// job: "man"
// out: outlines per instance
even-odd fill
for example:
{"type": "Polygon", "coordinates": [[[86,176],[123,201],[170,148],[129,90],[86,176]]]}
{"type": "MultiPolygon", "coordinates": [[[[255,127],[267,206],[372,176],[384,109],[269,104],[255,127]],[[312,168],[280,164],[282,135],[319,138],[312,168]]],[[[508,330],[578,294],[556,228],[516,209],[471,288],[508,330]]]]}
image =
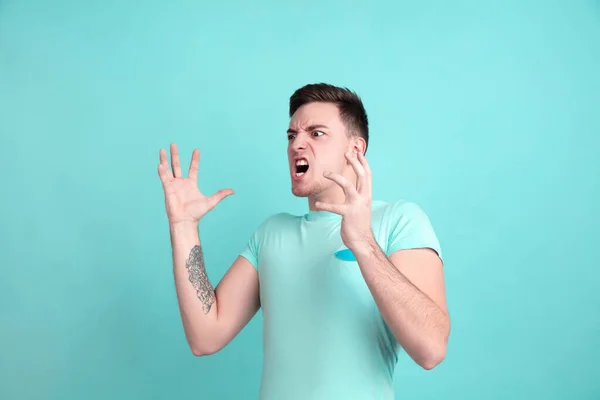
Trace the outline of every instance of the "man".
{"type": "Polygon", "coordinates": [[[202,195],[197,186],[199,151],[193,150],[188,179],[183,177],[176,145],[171,145],[172,171],[167,162],[165,150],[161,149],[158,170],[164,189],[172,243],[176,290],[186,337],[193,353],[198,356],[213,354],[226,346],[262,307],[264,319],[264,362],[260,399],[393,399],[393,370],[401,347],[421,368],[432,369],[444,359],[450,326],[446,303],[440,245],[427,217],[416,204],[404,201],[386,202],[372,200],[371,171],[365,156],[369,138],[367,116],[360,98],[350,90],[326,84],[311,84],[297,90],[291,97],[287,150],[293,195],[307,197],[309,210],[305,215],[275,214],[263,222],[214,290],[207,276],[198,231],[199,220],[234,191],[224,189],[210,196],[202,195]]]}

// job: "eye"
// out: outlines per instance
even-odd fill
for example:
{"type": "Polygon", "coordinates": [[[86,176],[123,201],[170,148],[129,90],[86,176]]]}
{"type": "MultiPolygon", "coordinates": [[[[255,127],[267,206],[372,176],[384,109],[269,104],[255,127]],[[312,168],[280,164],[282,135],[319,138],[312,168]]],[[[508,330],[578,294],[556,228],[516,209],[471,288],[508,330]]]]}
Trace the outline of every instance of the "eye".
{"type": "Polygon", "coordinates": [[[289,134],[288,137],[288,141],[293,139],[295,136],[295,134],[289,134]]]}
{"type": "Polygon", "coordinates": [[[324,135],[325,134],[321,131],[315,131],[314,130],[313,135],[318,136],[324,135]],[[318,135],[319,134],[321,135],[318,135]]]}

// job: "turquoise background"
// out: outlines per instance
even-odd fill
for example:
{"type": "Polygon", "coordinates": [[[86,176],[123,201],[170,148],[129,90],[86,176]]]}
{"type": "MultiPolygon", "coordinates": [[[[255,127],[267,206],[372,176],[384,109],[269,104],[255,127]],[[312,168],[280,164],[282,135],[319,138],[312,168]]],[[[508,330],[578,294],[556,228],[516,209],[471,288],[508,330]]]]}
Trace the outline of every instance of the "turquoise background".
{"type": "Polygon", "coordinates": [[[237,192],[201,221],[201,230],[209,275],[216,285],[260,221],[276,211],[305,212],[306,202],[291,195],[286,160],[287,101],[294,89],[307,83],[322,81],[351,87],[363,96],[371,121],[372,137],[368,157],[374,172],[374,197],[384,200],[407,198],[420,204],[431,217],[445,252],[448,301],[452,317],[452,332],[446,361],[433,371],[424,371],[403,355],[396,371],[398,399],[600,399],[600,265],[597,260],[600,219],[600,5],[599,1],[423,2],[284,2],[116,1],[0,1],[0,119],[2,172],[0,216],[0,398],[5,399],[252,399],[257,397],[262,359],[260,313],[224,351],[207,358],[194,358],[185,341],[175,298],[168,231],[161,186],[156,170],[159,149],[178,142],[186,165],[195,146],[201,150],[199,187],[209,193],[228,186],[237,192]]]}

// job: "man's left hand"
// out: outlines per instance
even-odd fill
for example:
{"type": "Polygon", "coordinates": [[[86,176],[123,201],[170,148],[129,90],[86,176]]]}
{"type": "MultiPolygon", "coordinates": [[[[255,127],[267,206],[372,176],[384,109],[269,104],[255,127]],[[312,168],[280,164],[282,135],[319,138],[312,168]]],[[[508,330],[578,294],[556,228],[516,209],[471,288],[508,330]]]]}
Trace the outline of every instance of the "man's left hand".
{"type": "Polygon", "coordinates": [[[343,189],[345,196],[345,202],[341,204],[330,204],[319,202],[315,202],[315,207],[321,210],[335,213],[342,216],[341,232],[341,236],[344,243],[355,255],[360,252],[368,251],[369,247],[374,241],[371,226],[372,180],[372,173],[365,157],[362,153],[353,153],[347,152],[345,156],[352,166],[357,177],[356,185],[354,185],[346,178],[339,174],[331,172],[325,172],[324,176],[337,184],[343,189]]]}

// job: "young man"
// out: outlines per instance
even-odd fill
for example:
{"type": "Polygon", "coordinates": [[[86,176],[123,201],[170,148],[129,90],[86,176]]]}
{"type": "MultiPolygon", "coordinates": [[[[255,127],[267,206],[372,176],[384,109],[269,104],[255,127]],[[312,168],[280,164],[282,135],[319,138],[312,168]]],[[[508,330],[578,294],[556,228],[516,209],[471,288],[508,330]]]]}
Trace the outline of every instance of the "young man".
{"type": "Polygon", "coordinates": [[[213,354],[226,346],[262,307],[264,318],[264,362],[260,399],[393,399],[393,370],[401,348],[424,369],[432,369],[444,359],[450,326],[446,302],[440,246],[427,216],[416,204],[404,201],[386,202],[372,200],[371,170],[365,156],[369,138],[367,116],[360,98],[349,90],[326,84],[311,84],[297,90],[290,99],[290,122],[288,132],[288,158],[293,195],[307,197],[309,209],[305,215],[276,214],[263,222],[214,290],[206,273],[198,230],[199,220],[233,191],[227,188],[207,197],[197,189],[199,151],[194,149],[188,178],[183,177],[176,145],[171,145],[172,171],[167,162],[165,150],[161,149],[158,171],[164,188],[171,238],[177,296],[186,337],[193,353],[198,356],[213,354]]]}

